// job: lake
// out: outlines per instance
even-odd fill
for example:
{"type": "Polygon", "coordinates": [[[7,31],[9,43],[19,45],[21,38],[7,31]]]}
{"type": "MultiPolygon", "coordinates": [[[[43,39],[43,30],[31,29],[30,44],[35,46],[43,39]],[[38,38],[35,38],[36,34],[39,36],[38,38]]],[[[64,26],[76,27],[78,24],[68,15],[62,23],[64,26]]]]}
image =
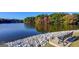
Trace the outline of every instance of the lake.
{"type": "Polygon", "coordinates": [[[41,34],[40,33],[39,31],[38,33],[34,27],[31,27],[22,23],[11,23],[9,24],[0,24],[0,42],[6,42],[13,41],[19,39],[26,38],[24,37],[32,36],[37,34],[41,34]]]}
{"type": "Polygon", "coordinates": [[[73,30],[79,29],[79,26],[73,25],[60,25],[56,24],[58,25],[46,24],[40,24],[33,26],[34,25],[29,25],[21,23],[11,23],[9,24],[0,24],[0,42],[7,42],[16,40],[20,39],[31,36],[43,33],[52,32],[60,31],[73,30]]]}

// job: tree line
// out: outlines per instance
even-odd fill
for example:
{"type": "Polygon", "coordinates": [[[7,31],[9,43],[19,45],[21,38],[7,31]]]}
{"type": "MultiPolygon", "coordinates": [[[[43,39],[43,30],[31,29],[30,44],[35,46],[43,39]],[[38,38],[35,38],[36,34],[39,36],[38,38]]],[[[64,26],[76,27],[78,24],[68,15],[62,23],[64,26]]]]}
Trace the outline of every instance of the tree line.
{"type": "Polygon", "coordinates": [[[63,24],[61,23],[65,24],[69,24],[74,25],[72,24],[76,25],[79,24],[79,14],[75,13],[70,14],[68,13],[60,12],[56,12],[51,14],[47,15],[49,14],[44,14],[38,15],[34,17],[26,17],[23,22],[27,24],[63,24]]]}
{"type": "Polygon", "coordinates": [[[22,23],[23,21],[24,20],[14,19],[8,19],[0,18],[0,23],[22,23]]]}

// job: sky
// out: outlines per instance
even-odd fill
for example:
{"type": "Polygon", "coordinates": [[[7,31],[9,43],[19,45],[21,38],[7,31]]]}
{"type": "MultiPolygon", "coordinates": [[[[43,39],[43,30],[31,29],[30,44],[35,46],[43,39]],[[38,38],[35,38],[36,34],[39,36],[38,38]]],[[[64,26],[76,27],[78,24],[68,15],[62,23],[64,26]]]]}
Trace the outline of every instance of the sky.
{"type": "MultiPolygon", "coordinates": [[[[23,19],[27,17],[36,16],[40,14],[52,14],[54,12],[0,12],[0,18],[4,18],[11,19],[23,19]]],[[[66,12],[71,14],[74,13],[79,13],[79,12],[66,12]]]]}
{"type": "Polygon", "coordinates": [[[53,12],[0,12],[0,18],[4,18],[11,19],[23,19],[27,17],[36,16],[40,14],[51,14],[53,12]]]}

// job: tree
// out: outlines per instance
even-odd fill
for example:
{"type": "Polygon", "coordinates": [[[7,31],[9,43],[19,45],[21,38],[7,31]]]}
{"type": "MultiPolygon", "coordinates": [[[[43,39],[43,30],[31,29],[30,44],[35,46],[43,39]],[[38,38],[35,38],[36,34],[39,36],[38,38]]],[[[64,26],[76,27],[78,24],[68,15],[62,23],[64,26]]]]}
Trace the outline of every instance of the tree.
{"type": "Polygon", "coordinates": [[[77,17],[77,21],[79,21],[79,14],[75,13],[72,15],[75,15],[77,17]]]}
{"type": "Polygon", "coordinates": [[[38,24],[42,24],[47,23],[48,19],[48,15],[46,14],[42,14],[37,16],[36,15],[35,23],[38,24]]]}
{"type": "Polygon", "coordinates": [[[58,12],[60,13],[54,13],[50,15],[51,19],[52,22],[56,24],[57,23],[59,23],[63,22],[63,19],[62,19],[64,15],[65,17],[66,13],[62,13],[58,12]]]}
{"type": "Polygon", "coordinates": [[[78,20],[77,16],[72,14],[73,15],[65,15],[63,18],[64,21],[65,19],[64,23],[69,24],[73,24],[78,20]]]}
{"type": "Polygon", "coordinates": [[[35,21],[35,17],[28,17],[24,19],[24,23],[33,24],[35,23],[34,19],[35,21]]]}

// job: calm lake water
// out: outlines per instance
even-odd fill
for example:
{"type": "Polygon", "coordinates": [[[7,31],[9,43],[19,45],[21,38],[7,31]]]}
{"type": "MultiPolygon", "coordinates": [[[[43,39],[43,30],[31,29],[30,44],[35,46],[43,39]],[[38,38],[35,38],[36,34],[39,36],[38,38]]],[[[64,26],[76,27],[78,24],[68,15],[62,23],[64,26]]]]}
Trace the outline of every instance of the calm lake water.
{"type": "Polygon", "coordinates": [[[40,34],[40,32],[37,32],[35,28],[33,27],[31,27],[27,25],[20,23],[11,23],[9,24],[0,24],[0,42],[4,42],[13,41],[15,40],[24,38],[30,36],[38,34],[40,34]]]}
{"type": "Polygon", "coordinates": [[[11,23],[9,24],[0,24],[0,42],[5,42],[12,41],[24,38],[30,36],[36,35],[41,33],[52,32],[60,31],[69,30],[74,30],[79,29],[79,26],[73,25],[55,25],[45,24],[45,25],[43,24],[39,24],[34,26],[30,25],[26,25],[22,23],[11,23]]]}

